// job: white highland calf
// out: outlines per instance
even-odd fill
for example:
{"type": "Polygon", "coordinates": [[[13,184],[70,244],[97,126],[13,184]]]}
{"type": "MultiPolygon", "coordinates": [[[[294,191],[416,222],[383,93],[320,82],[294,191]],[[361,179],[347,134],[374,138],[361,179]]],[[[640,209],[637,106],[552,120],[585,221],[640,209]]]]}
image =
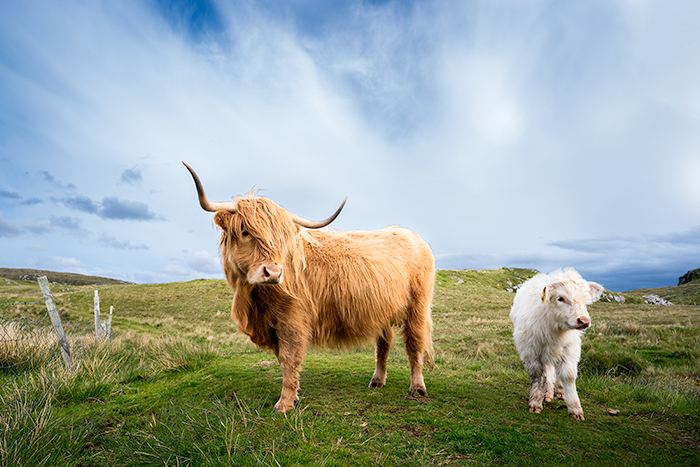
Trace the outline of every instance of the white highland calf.
{"type": "Polygon", "coordinates": [[[543,400],[549,402],[556,396],[565,400],[570,416],[579,420],[584,420],[583,412],[576,388],[577,367],[581,352],[581,338],[584,329],[589,326],[591,321],[586,306],[599,299],[604,290],[600,284],[584,280],[574,269],[561,269],[548,274],[539,274],[522,284],[515,297],[510,316],[514,326],[514,342],[530,378],[529,406],[530,412],[541,413],[543,400]]]}

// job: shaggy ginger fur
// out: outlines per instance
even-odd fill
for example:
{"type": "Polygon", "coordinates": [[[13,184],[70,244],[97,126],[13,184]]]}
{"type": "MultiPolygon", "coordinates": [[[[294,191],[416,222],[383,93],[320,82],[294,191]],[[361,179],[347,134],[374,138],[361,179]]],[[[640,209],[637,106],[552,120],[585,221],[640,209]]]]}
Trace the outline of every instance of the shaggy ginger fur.
{"type": "Polygon", "coordinates": [[[435,276],[434,258],[428,244],[411,231],[396,226],[380,230],[340,232],[303,230],[291,220],[287,212],[270,200],[249,196],[236,199],[236,212],[217,211],[213,220],[221,230],[220,249],[226,280],[234,293],[232,316],[238,326],[256,345],[274,351],[283,371],[282,395],[274,408],[282,414],[293,408],[299,388],[299,372],[308,344],[345,348],[371,341],[376,343],[376,367],[369,387],[381,388],[386,382],[386,362],[393,335],[392,326],[401,326],[411,371],[410,392],[425,395],[426,390],[422,373],[423,362],[433,367],[432,324],[430,306],[435,276]]]}

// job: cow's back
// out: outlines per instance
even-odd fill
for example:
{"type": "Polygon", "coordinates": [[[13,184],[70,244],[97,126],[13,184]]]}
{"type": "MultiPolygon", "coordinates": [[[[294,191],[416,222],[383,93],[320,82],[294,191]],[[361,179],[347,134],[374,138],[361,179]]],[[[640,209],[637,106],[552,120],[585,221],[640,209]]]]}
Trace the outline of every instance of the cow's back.
{"type": "Polygon", "coordinates": [[[427,297],[428,303],[432,295],[435,271],[433,254],[426,242],[409,230],[398,227],[389,227],[380,230],[339,232],[311,231],[307,233],[317,242],[306,247],[306,268],[303,274],[315,307],[313,343],[334,346],[351,346],[374,339],[389,325],[401,325],[405,319],[405,314],[417,297],[427,297]]]}

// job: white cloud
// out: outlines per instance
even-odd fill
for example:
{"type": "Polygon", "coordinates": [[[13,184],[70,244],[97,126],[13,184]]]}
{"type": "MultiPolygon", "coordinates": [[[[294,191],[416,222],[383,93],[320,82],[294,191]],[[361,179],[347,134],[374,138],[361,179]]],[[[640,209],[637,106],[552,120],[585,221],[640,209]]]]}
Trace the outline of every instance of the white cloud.
{"type": "Polygon", "coordinates": [[[88,274],[88,267],[81,261],[73,257],[45,256],[39,258],[33,267],[40,269],[50,270],[60,272],[69,272],[81,274],[88,274]]]}
{"type": "Polygon", "coordinates": [[[167,276],[179,276],[183,277],[189,275],[189,271],[185,268],[181,266],[177,265],[169,264],[160,270],[159,272],[167,276]]]}
{"type": "Polygon", "coordinates": [[[109,247],[120,250],[149,250],[148,246],[144,244],[132,244],[129,240],[121,241],[114,237],[103,233],[99,238],[98,242],[109,247]]]}
{"type": "Polygon", "coordinates": [[[217,274],[222,275],[222,267],[217,258],[207,251],[200,251],[198,252],[186,253],[185,257],[188,266],[195,271],[210,274],[217,274]]]}

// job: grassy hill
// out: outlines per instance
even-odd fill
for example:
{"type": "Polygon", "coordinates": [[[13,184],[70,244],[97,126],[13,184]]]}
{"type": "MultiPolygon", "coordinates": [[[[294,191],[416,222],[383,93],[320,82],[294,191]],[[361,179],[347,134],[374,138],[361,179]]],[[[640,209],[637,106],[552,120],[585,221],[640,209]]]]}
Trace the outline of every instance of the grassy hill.
{"type": "Polygon", "coordinates": [[[79,274],[48,271],[43,270],[25,269],[0,268],[0,277],[8,280],[28,282],[36,282],[37,278],[41,276],[46,276],[49,282],[53,284],[68,285],[98,285],[121,284],[129,284],[129,282],[97,276],[88,276],[79,274]]]}
{"type": "MultiPolygon", "coordinates": [[[[83,357],[77,372],[57,372],[53,385],[44,384],[42,403],[26,403],[33,417],[24,429],[9,430],[0,442],[4,463],[14,465],[328,465],[596,465],[699,465],[700,453],[700,307],[683,304],[679,297],[696,297],[700,284],[625,293],[626,303],[597,303],[589,308],[594,326],[585,334],[578,386],[586,421],[571,421],[562,400],[546,404],[542,414],[530,414],[527,408],[528,378],[512,342],[512,325],[508,317],[515,286],[535,273],[527,269],[505,269],[480,271],[438,271],[433,308],[436,368],[425,376],[429,397],[408,396],[409,374],[407,360],[398,335],[390,354],[387,385],[379,391],[367,388],[375,364],[372,346],[344,352],[315,349],[308,353],[301,376],[301,398],[297,408],[286,416],[271,413],[281,388],[281,372],[273,354],[260,351],[238,332],[229,316],[232,296],[224,281],[200,280],[183,283],[98,286],[103,309],[113,304],[115,338],[83,357]],[[643,304],[641,296],[653,292],[678,304],[668,307],[643,304]]],[[[66,320],[90,320],[94,286],[53,287],[66,320]]],[[[41,297],[36,284],[0,282],[0,303],[41,297]]],[[[0,315],[42,314],[41,305],[0,307],[0,315]]],[[[5,399],[13,390],[12,384],[0,394],[5,399]]],[[[3,423],[11,423],[12,415],[3,414],[3,423]]]]}

